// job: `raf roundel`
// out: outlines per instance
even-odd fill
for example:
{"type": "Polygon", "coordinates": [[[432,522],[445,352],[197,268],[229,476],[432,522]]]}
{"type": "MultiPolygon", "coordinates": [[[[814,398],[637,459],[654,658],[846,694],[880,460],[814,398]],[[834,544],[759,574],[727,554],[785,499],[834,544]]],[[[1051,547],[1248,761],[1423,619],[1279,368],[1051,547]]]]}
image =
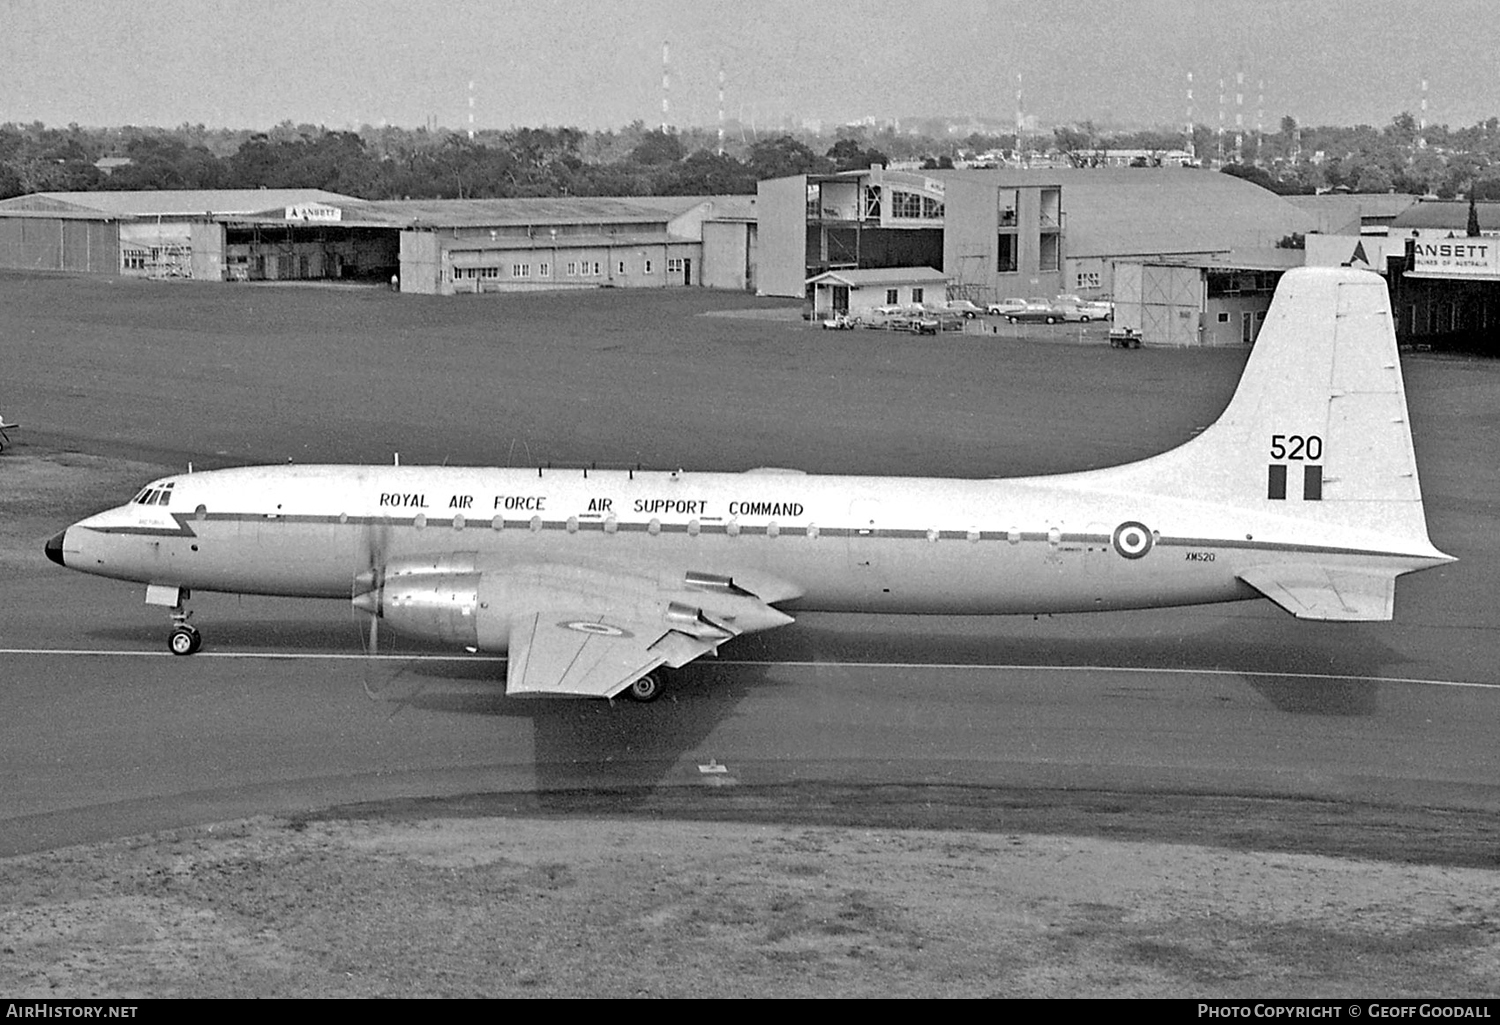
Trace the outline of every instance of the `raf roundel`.
{"type": "Polygon", "coordinates": [[[600,636],[618,638],[626,638],[632,636],[630,632],[603,622],[591,621],[565,621],[557,624],[566,629],[582,633],[600,636]]]}
{"type": "Polygon", "coordinates": [[[1122,524],[1115,529],[1112,540],[1115,550],[1122,556],[1128,559],[1139,559],[1148,553],[1153,545],[1153,536],[1150,530],[1140,522],[1131,521],[1122,524]]]}

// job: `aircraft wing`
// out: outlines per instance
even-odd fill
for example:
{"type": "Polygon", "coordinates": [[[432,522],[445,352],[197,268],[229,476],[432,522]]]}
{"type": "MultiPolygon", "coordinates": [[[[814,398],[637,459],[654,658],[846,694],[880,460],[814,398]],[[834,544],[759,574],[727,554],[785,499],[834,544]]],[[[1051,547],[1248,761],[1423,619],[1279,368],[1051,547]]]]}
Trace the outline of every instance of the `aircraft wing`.
{"type": "Polygon", "coordinates": [[[1299,565],[1275,565],[1250,568],[1238,574],[1239,578],[1300,619],[1335,621],[1387,621],[1393,618],[1395,579],[1394,573],[1299,565]]]}
{"type": "Polygon", "coordinates": [[[666,661],[666,653],[651,648],[659,638],[654,634],[641,632],[646,625],[615,617],[571,615],[562,609],[514,616],[511,621],[507,678],[507,694],[558,694],[609,698],[666,661]]]}
{"type": "Polygon", "coordinates": [[[617,592],[607,585],[585,596],[575,591],[565,600],[554,590],[538,611],[513,612],[509,622],[507,689],[508,695],[560,695],[612,697],[658,666],[681,667],[741,633],[791,623],[793,618],[725,579],[700,576],[685,583],[684,589],[643,599],[640,592],[616,581],[617,592]]]}

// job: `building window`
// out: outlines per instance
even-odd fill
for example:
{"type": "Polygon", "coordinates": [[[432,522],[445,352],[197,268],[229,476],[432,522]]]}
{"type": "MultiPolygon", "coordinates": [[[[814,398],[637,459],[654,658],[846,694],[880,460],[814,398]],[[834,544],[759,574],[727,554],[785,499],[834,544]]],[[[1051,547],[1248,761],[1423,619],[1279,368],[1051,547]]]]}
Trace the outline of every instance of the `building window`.
{"type": "Polygon", "coordinates": [[[1076,273],[1075,288],[1079,291],[1093,289],[1099,289],[1101,278],[1099,271],[1080,271],[1076,273]]]}
{"type": "Polygon", "coordinates": [[[1002,233],[998,237],[998,257],[996,267],[998,273],[1009,273],[1018,271],[1017,238],[1016,234],[1002,233]]]}
{"type": "Polygon", "coordinates": [[[897,289],[887,289],[885,301],[887,305],[895,305],[899,302],[897,289]]]}
{"type": "Polygon", "coordinates": [[[519,263],[512,265],[511,272],[512,278],[522,278],[531,276],[531,265],[519,263]]]}
{"type": "Polygon", "coordinates": [[[1040,223],[1043,228],[1060,228],[1062,224],[1062,217],[1060,199],[1060,189],[1043,189],[1040,194],[1040,223]]]}
{"type": "Polygon", "coordinates": [[[653,261],[649,259],[645,259],[643,263],[643,273],[650,274],[653,272],[653,261]]]}
{"type": "Polygon", "coordinates": [[[683,258],[671,258],[667,260],[667,274],[679,274],[683,272],[683,258]]]}
{"type": "Polygon", "coordinates": [[[914,287],[912,290],[912,302],[916,303],[920,303],[924,301],[924,289],[920,287],[914,287]]]}
{"type": "Polygon", "coordinates": [[[550,263],[543,262],[538,265],[538,276],[541,277],[546,278],[551,276],[550,263]]]}
{"type": "Polygon", "coordinates": [[[1230,314],[1227,312],[1220,312],[1217,316],[1218,323],[1228,323],[1230,319],[1230,314]]]}
{"type": "Polygon", "coordinates": [[[926,219],[941,219],[944,215],[944,204],[928,197],[922,197],[922,216],[926,219]]]}
{"type": "Polygon", "coordinates": [[[1013,189],[1000,189],[998,195],[998,222],[1001,227],[1013,227],[1017,225],[1018,191],[1013,189]]]}
{"type": "Polygon", "coordinates": [[[922,215],[922,198],[919,194],[896,190],[892,190],[892,208],[891,217],[898,218],[920,219],[922,215]]]}
{"type": "Polygon", "coordinates": [[[620,275],[627,275],[627,267],[626,262],[622,260],[617,262],[617,273],[620,275]]]}
{"type": "Polygon", "coordinates": [[[1047,233],[1040,236],[1039,241],[1039,271],[1057,271],[1060,267],[1060,255],[1061,247],[1059,235],[1047,233]]]}
{"type": "Polygon", "coordinates": [[[879,220],[881,216],[881,188],[878,184],[864,187],[864,218],[879,220]]]}

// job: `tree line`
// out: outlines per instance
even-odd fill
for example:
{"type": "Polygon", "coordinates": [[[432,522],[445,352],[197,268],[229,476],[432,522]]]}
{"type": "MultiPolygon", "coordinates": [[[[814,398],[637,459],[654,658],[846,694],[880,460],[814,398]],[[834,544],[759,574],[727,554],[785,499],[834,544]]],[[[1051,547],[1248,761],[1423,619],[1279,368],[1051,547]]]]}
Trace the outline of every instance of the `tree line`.
{"type": "MultiPolygon", "coordinates": [[[[441,129],[366,126],[354,132],[285,122],[266,132],[181,125],[176,128],[56,128],[37,123],[0,125],[0,198],[45,191],[318,188],[367,199],[752,194],[759,180],[801,173],[825,173],[905,160],[931,169],[990,159],[1014,160],[1022,151],[1087,167],[1104,161],[1109,150],[1140,150],[1147,164],[1188,142],[1182,130],[1104,131],[1089,122],[1056,128],[1049,135],[973,132],[959,139],[845,125],[830,136],[806,132],[729,138],[721,150],[715,133],[700,129],[667,132],[637,123],[610,132],[548,127],[465,133],[441,129]]],[[[1464,129],[1420,125],[1405,111],[1381,129],[1369,125],[1302,127],[1285,116],[1275,132],[1243,133],[1241,144],[1203,124],[1193,126],[1193,149],[1199,158],[1279,193],[1308,193],[1332,189],[1500,199],[1500,119],[1492,118],[1464,129]]]]}
{"type": "Polygon", "coordinates": [[[267,132],[241,132],[185,126],[175,129],[58,129],[40,125],[0,124],[0,198],[47,191],[316,188],[367,199],[753,194],[760,179],[852,169],[890,161],[887,154],[845,138],[820,152],[788,134],[765,138],[720,154],[701,133],[666,132],[637,123],[618,132],[587,132],[574,128],[525,128],[468,134],[444,130],[369,128],[356,132],[286,124],[267,132]]]}

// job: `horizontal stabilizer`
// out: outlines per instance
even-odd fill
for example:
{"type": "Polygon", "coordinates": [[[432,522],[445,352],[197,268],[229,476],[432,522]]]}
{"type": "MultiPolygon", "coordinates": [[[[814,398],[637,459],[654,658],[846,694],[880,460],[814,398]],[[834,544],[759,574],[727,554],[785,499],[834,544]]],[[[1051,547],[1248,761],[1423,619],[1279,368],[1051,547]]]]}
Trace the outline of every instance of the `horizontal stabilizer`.
{"type": "Polygon", "coordinates": [[[1300,619],[1331,621],[1387,621],[1393,618],[1396,573],[1329,568],[1313,565],[1295,565],[1287,564],[1257,567],[1240,572],[1239,578],[1300,619]]]}

